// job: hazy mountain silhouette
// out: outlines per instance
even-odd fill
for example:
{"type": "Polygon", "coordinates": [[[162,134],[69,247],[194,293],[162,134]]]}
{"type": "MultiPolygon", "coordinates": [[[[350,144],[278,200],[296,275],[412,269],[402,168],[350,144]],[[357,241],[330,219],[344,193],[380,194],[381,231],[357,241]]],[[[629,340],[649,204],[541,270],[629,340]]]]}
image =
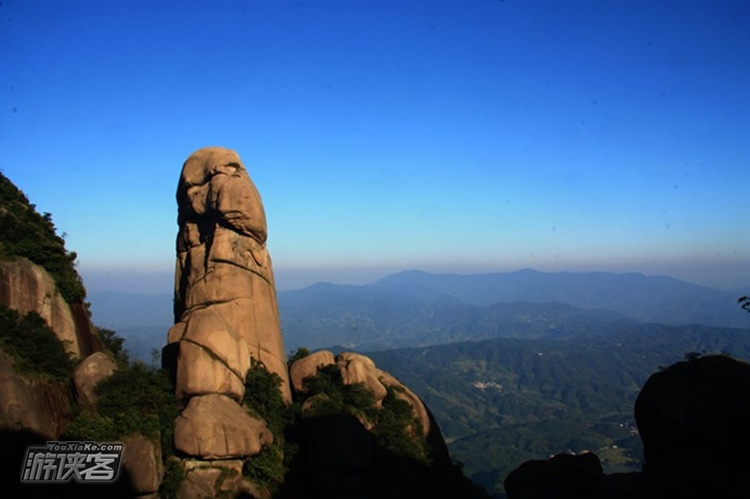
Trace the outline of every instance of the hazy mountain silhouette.
{"type": "MultiPolygon", "coordinates": [[[[278,296],[281,320],[287,351],[298,347],[321,348],[337,344],[349,349],[370,350],[426,345],[500,337],[539,338],[557,335],[588,335],[620,331],[637,321],[672,325],[699,324],[723,327],[750,327],[750,314],[742,314],[737,305],[738,292],[727,292],[666,277],[598,272],[582,273],[546,273],[523,269],[516,272],[472,275],[434,274],[418,271],[406,271],[388,276],[372,284],[360,286],[319,283],[299,290],[279,291],[278,296]]],[[[113,329],[129,340],[127,346],[134,356],[150,362],[150,349],[163,347],[167,330],[172,323],[172,296],[165,294],[151,295],[106,292],[89,294],[94,324],[113,329]]]]}
{"type": "Polygon", "coordinates": [[[373,287],[415,297],[426,296],[426,291],[453,298],[462,302],[479,305],[488,305],[498,302],[559,302],[582,308],[600,308],[614,311],[638,320],[668,324],[688,324],[699,323],[708,325],[744,327],[750,325],[748,318],[736,313],[738,294],[731,292],[723,291],[662,276],[648,276],[638,273],[619,274],[602,272],[575,273],[571,272],[547,273],[526,269],[514,272],[467,275],[445,274],[435,274],[419,271],[406,271],[388,276],[374,283],[373,287]]]}

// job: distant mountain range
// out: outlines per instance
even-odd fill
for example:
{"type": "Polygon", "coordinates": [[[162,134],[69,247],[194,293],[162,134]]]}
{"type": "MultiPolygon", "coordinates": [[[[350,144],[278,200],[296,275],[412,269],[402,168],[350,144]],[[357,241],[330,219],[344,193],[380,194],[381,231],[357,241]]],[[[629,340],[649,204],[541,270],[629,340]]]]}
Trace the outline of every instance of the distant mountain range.
{"type": "MultiPolygon", "coordinates": [[[[303,289],[277,293],[286,350],[300,348],[366,351],[379,367],[393,374],[425,400],[442,428],[453,456],[465,464],[465,472],[497,497],[503,497],[502,481],[508,472],[526,460],[545,457],[556,452],[596,450],[608,472],[639,470],[642,450],[635,429],[632,410],[634,398],[650,374],[692,352],[707,353],[723,352],[750,360],[750,315],[739,307],[736,299],[750,291],[726,292],[665,277],[638,274],[584,273],[547,273],[525,270],[511,273],[471,275],[445,275],[411,271],[391,275],[371,284],[360,286],[319,283],[303,289]]],[[[152,364],[152,349],[161,349],[173,320],[171,295],[132,295],[120,293],[91,293],[90,298],[94,324],[116,330],[124,338],[131,356],[152,364]]]]}
{"type": "MultiPolygon", "coordinates": [[[[672,325],[701,324],[720,327],[750,327],[750,315],[738,308],[737,298],[748,291],[727,292],[666,277],[598,272],[578,273],[545,273],[531,270],[514,272],[468,275],[436,274],[419,271],[407,271],[387,276],[371,284],[358,286],[318,283],[303,289],[278,292],[279,307],[286,348],[293,351],[301,345],[314,349],[336,345],[361,351],[429,345],[500,337],[521,338],[540,338],[567,334],[590,335],[602,331],[617,332],[635,322],[656,323],[672,325]]],[[[104,292],[89,294],[94,324],[115,330],[128,339],[128,347],[135,356],[147,359],[151,350],[163,346],[167,331],[173,322],[171,295],[147,295],[104,292]]]]}
{"type": "Polygon", "coordinates": [[[388,276],[370,285],[356,286],[321,283],[299,290],[279,292],[279,304],[285,340],[290,348],[302,345],[315,348],[337,344],[361,350],[372,350],[436,344],[501,337],[535,338],[568,333],[575,329],[577,334],[592,333],[602,329],[616,330],[633,321],[674,325],[697,324],[727,327],[750,327],[750,317],[739,308],[737,302],[740,292],[730,293],[661,276],[646,276],[642,274],[584,273],[544,273],[530,270],[516,272],[472,275],[433,274],[419,271],[407,271],[388,276]]]}
{"type": "Polygon", "coordinates": [[[732,292],[723,291],[662,276],[648,276],[638,273],[620,274],[601,272],[574,273],[570,272],[545,273],[527,269],[514,272],[468,275],[434,274],[418,271],[407,271],[388,276],[376,282],[373,286],[417,297],[430,293],[442,295],[442,299],[454,298],[462,302],[477,305],[489,305],[499,302],[558,302],[585,309],[605,309],[620,313],[640,321],[679,325],[699,323],[716,326],[741,326],[750,324],[742,314],[737,314],[737,300],[742,291],[732,292]]]}

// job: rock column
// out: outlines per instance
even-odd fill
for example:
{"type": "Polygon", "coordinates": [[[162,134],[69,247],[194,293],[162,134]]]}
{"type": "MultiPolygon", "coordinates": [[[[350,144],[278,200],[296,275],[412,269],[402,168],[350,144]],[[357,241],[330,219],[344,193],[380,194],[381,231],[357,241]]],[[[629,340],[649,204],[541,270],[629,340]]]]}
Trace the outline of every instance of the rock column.
{"type": "Polygon", "coordinates": [[[178,216],[177,258],[175,276],[175,324],[169,331],[167,348],[173,353],[176,395],[186,401],[186,407],[176,421],[175,442],[177,449],[189,455],[204,459],[225,459],[255,455],[263,444],[273,438],[263,421],[249,415],[240,405],[245,392],[244,381],[252,358],[260,361],[283,380],[281,390],[285,401],[291,399],[283,342],[281,334],[271,260],[266,248],[267,229],[264,209],[258,192],[236,153],[228,149],[213,147],[198,150],[184,162],[177,192],[178,216]]]}

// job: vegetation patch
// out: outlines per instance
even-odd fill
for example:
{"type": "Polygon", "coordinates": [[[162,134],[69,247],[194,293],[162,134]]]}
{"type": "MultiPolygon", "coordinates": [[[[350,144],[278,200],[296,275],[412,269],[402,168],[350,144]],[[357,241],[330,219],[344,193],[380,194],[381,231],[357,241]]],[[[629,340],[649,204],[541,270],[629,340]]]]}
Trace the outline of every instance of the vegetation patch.
{"type": "Polygon", "coordinates": [[[316,375],[303,379],[304,393],[299,402],[303,403],[309,400],[310,402],[306,415],[320,417],[345,414],[349,414],[370,424],[376,424],[378,411],[373,393],[363,384],[344,384],[338,366],[334,365],[328,365],[318,369],[316,375]]]}
{"type": "Polygon", "coordinates": [[[68,381],[72,374],[74,362],[66,350],[63,343],[47,324],[45,320],[35,312],[22,315],[15,310],[0,304],[0,348],[13,358],[15,370],[22,374],[51,381],[68,381]]]}
{"type": "Polygon", "coordinates": [[[70,303],[82,303],[86,295],[83,283],[75,268],[76,253],[66,251],[64,237],[58,236],[50,213],[39,214],[23,193],[4,175],[0,174],[0,258],[24,257],[43,267],[52,275],[63,298],[70,303]]]}
{"type": "Polygon", "coordinates": [[[173,454],[172,440],[174,420],[179,412],[168,374],[162,370],[152,370],[139,361],[119,368],[108,378],[99,383],[95,390],[99,398],[96,412],[79,409],[75,416],[65,429],[65,437],[69,439],[100,440],[113,440],[130,434],[139,433],[149,438],[155,439],[160,437],[162,449],[165,456],[173,454]]]}
{"type": "Polygon", "coordinates": [[[289,464],[297,449],[296,444],[288,437],[295,419],[295,414],[298,410],[296,405],[287,405],[284,401],[280,391],[280,387],[283,381],[276,373],[269,372],[263,363],[253,358],[246,378],[243,404],[253,413],[265,420],[274,437],[273,443],[264,446],[259,454],[245,459],[243,466],[243,475],[254,484],[265,490],[276,491],[280,488],[289,469],[289,464]]]}
{"type": "Polygon", "coordinates": [[[163,478],[159,488],[159,497],[163,499],[173,499],[177,498],[179,489],[185,479],[185,472],[181,461],[175,457],[170,457],[166,459],[163,478]]]}

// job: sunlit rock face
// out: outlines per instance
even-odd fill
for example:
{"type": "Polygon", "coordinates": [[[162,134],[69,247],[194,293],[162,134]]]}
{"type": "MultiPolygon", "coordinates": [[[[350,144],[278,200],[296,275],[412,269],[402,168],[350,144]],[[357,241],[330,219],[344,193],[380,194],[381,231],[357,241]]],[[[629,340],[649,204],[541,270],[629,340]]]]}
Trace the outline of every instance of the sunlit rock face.
{"type": "Polygon", "coordinates": [[[56,285],[53,277],[41,266],[36,264],[25,258],[19,258],[14,260],[0,262],[0,303],[23,314],[34,312],[41,316],[64,344],[68,352],[75,357],[82,358],[92,352],[82,351],[74,317],[69,304],[65,302],[56,285]]]}
{"type": "MultiPolygon", "coordinates": [[[[251,357],[263,362],[268,370],[279,375],[283,381],[281,388],[283,397],[289,402],[291,398],[280,326],[271,260],[266,248],[267,228],[263,205],[259,194],[236,153],[225,148],[212,147],[197,150],[184,163],[177,191],[179,233],[177,237],[177,255],[175,277],[175,324],[169,331],[168,341],[176,354],[175,385],[177,397],[190,402],[190,407],[202,407],[196,397],[221,395],[238,404],[244,395],[244,383],[251,357]]],[[[191,446],[197,451],[187,452],[218,458],[254,454],[259,450],[258,442],[247,442],[246,448],[211,448],[210,444],[191,446]]],[[[257,433],[257,422],[246,420],[247,434],[257,433]]],[[[192,437],[176,434],[176,441],[186,441],[192,437]]]]}
{"type": "Polygon", "coordinates": [[[388,388],[395,388],[395,396],[409,404],[415,417],[420,423],[423,437],[427,438],[433,431],[439,432],[434,426],[428,410],[420,398],[393,376],[388,373],[377,368],[373,360],[365,355],[352,352],[344,352],[335,357],[331,351],[321,350],[296,361],[290,367],[292,385],[296,392],[305,392],[304,379],[313,376],[322,368],[329,365],[336,365],[341,375],[342,383],[347,384],[361,383],[372,392],[376,406],[380,406],[387,395],[388,388]]]}

